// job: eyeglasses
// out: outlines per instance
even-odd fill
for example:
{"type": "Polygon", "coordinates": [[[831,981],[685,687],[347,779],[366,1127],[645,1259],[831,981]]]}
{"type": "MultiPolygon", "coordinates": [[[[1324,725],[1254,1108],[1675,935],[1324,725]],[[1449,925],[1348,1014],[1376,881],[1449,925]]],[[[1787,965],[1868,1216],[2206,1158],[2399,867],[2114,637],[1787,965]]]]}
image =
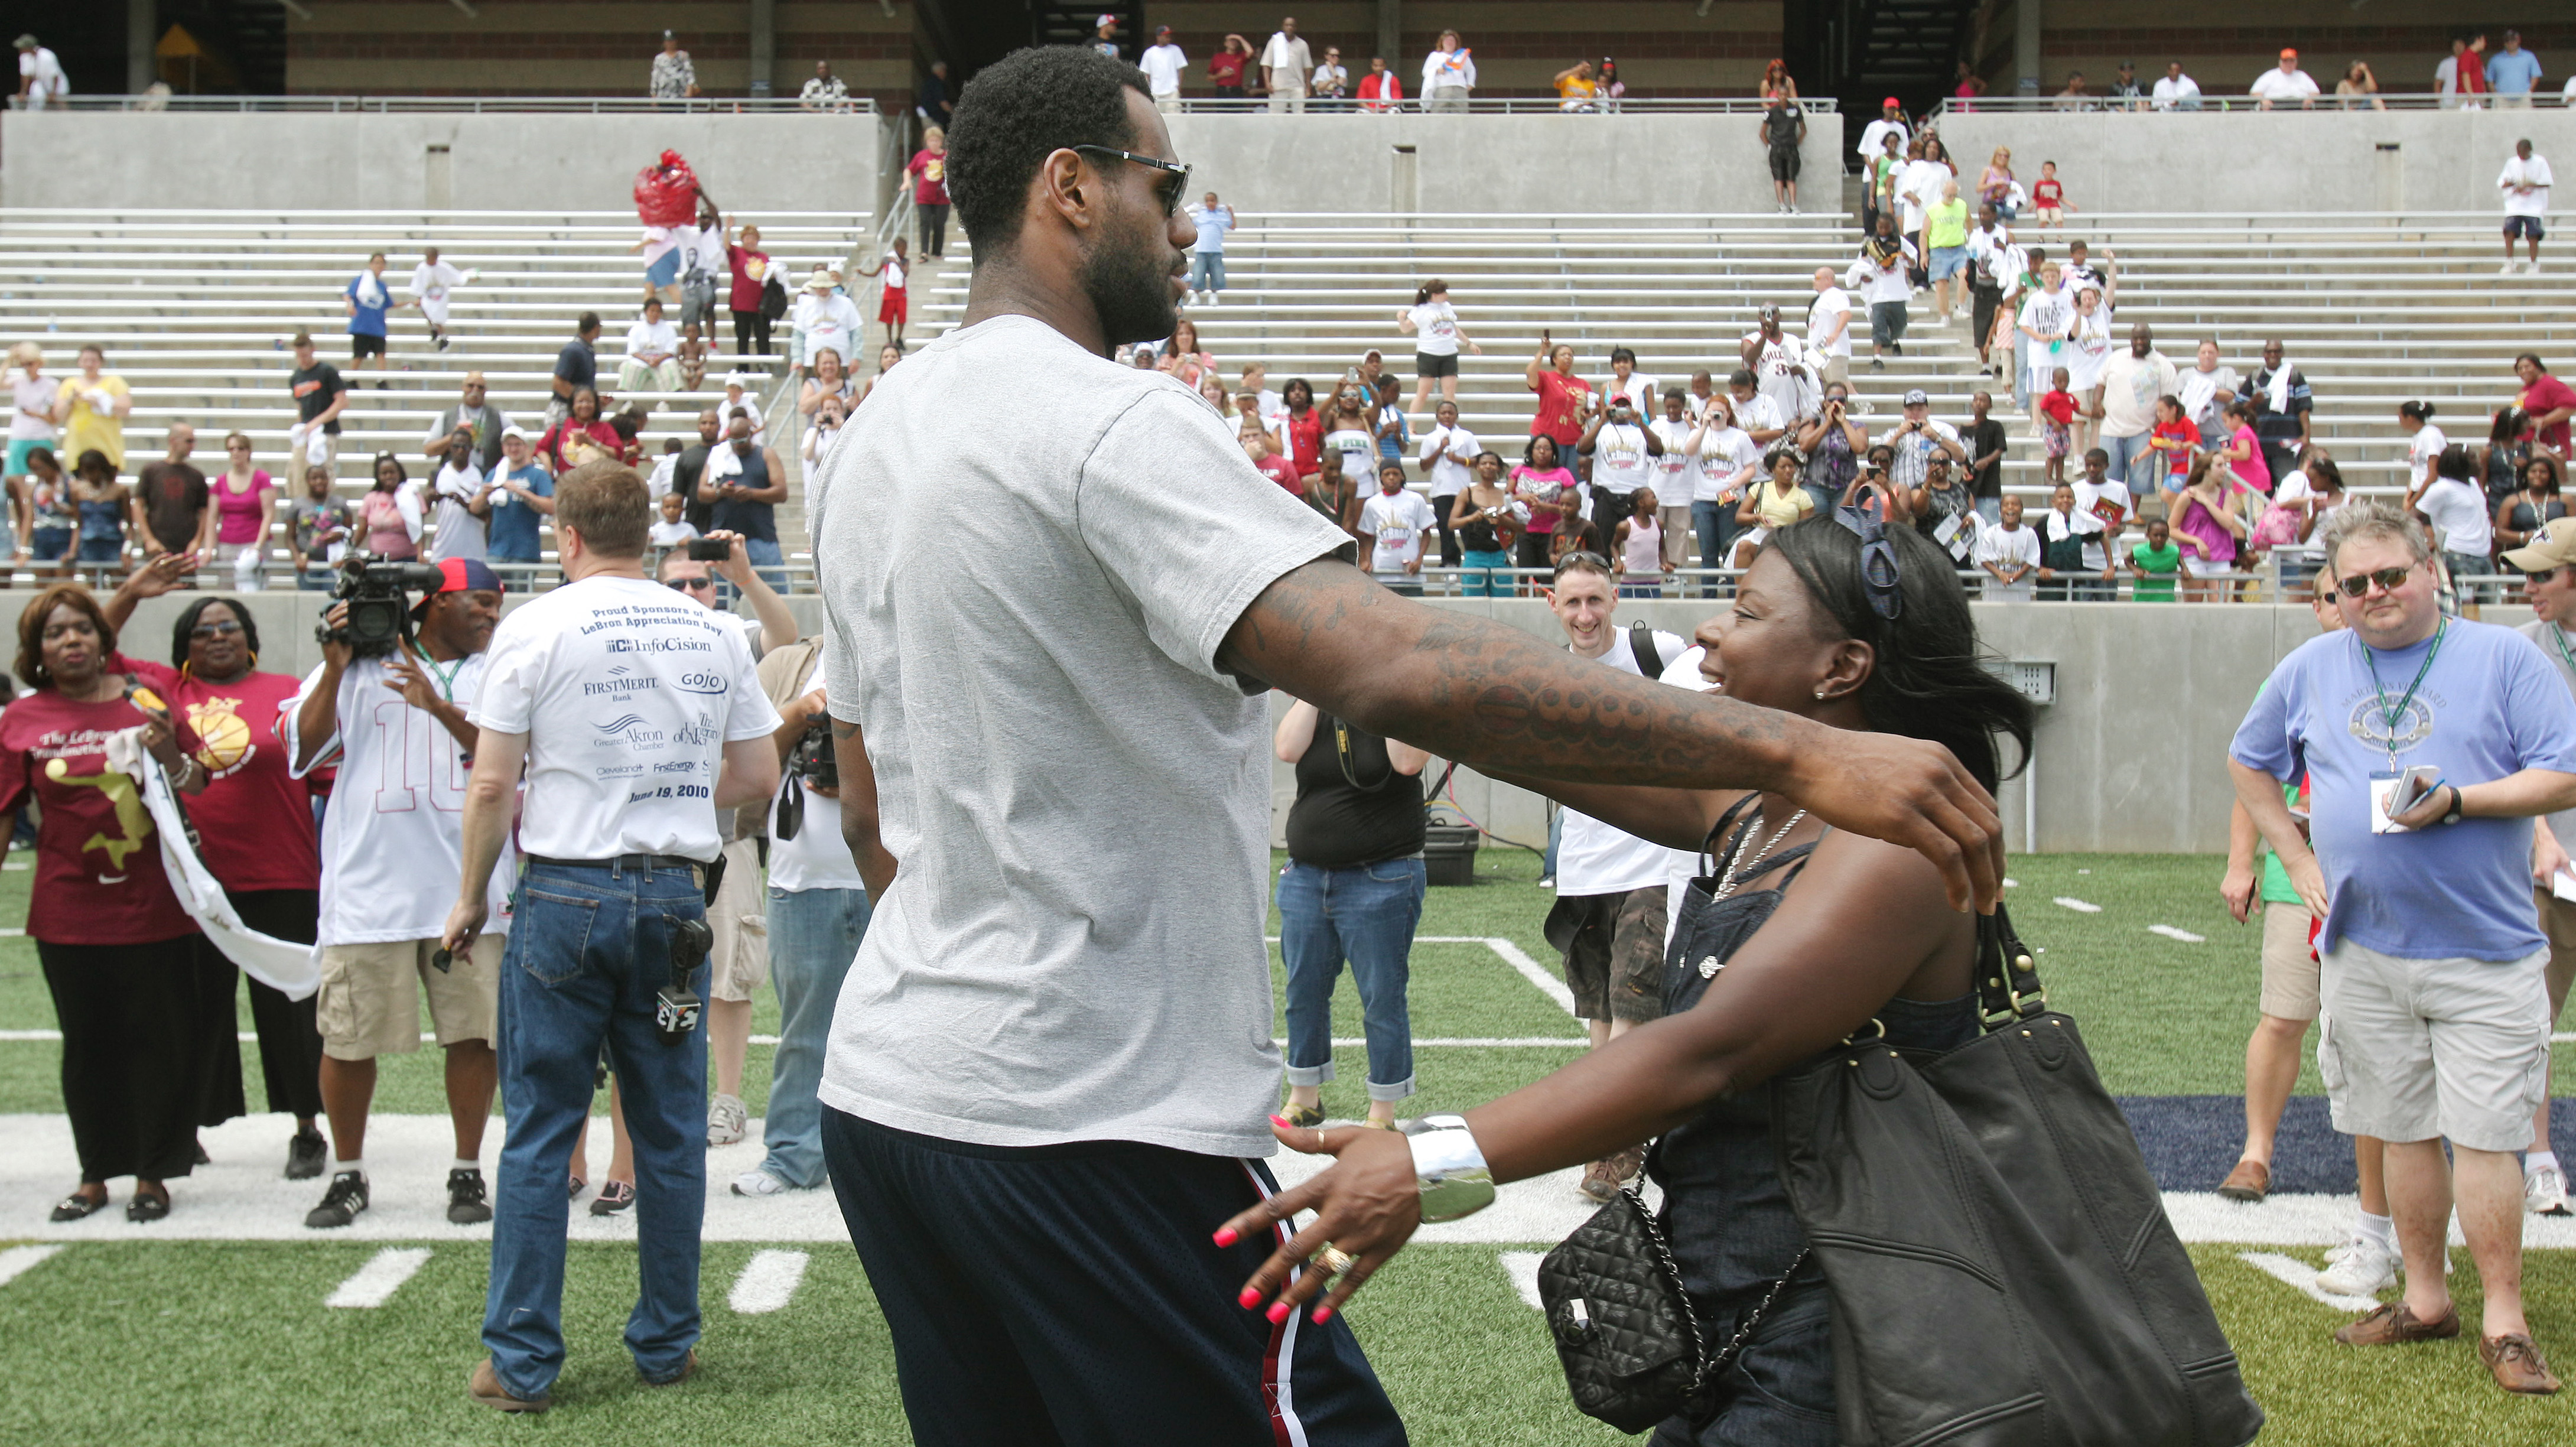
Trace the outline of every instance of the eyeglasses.
{"type": "Polygon", "coordinates": [[[192,641],[202,642],[241,634],[244,630],[239,622],[221,622],[216,624],[195,626],[188,635],[192,641]]]}
{"type": "Polygon", "coordinates": [[[2553,581],[2563,569],[2557,567],[2529,570],[2523,572],[2523,579],[2526,587],[2544,586],[2553,581]]]}
{"type": "Polygon", "coordinates": [[[1069,148],[1078,151],[1110,156],[1170,173],[1176,178],[1167,184],[1161,193],[1166,220],[1176,215],[1185,196],[1191,169],[1187,164],[1175,163],[1119,149],[1089,144],[1077,144],[1069,148]]]}
{"type": "Polygon", "coordinates": [[[666,586],[675,591],[691,591],[701,589],[713,589],[714,579],[708,576],[695,577],[668,580],[666,586]]]}
{"type": "Polygon", "coordinates": [[[2337,586],[2346,598],[2362,599],[2374,583],[2383,591],[2393,591],[2403,584],[2416,565],[2385,568],[2338,578],[2337,586]]]}

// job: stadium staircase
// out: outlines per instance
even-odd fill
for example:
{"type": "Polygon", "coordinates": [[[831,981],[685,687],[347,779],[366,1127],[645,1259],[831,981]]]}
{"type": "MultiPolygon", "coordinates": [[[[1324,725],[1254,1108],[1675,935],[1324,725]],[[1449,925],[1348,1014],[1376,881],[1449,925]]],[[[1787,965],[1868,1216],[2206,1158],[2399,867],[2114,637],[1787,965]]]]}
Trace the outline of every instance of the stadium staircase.
{"type": "MultiPolygon", "coordinates": [[[[200,462],[220,465],[225,432],[248,432],[262,465],[278,472],[289,422],[287,337],[305,327],[346,372],[340,292],[372,249],[386,249],[397,293],[425,242],[479,276],[452,301],[451,348],[433,350],[415,312],[395,312],[389,387],[364,386],[346,414],[340,485],[361,492],[373,452],[391,450],[419,477],[423,434],[469,368],[486,372],[494,403],[524,422],[542,417],[553,357],[583,309],[603,316],[602,377],[610,378],[640,291],[630,218],[617,214],[199,213],[15,211],[0,222],[0,335],[42,343],[51,376],[71,375],[78,345],[97,340],[137,394],[127,432],[130,469],[155,456],[171,420],[197,425],[200,462]]],[[[1442,276],[1481,355],[1463,358],[1460,397],[1465,425],[1507,453],[1526,434],[1530,409],[1521,374],[1543,329],[1578,346],[1584,376],[1603,376],[1612,345],[1633,346],[1645,372],[1675,384],[1702,367],[1724,376],[1760,304],[1777,302],[1795,330],[1804,316],[1815,266],[1848,264],[1858,233],[1840,217],[1455,215],[1360,223],[1343,216],[1249,215],[1231,237],[1223,302],[1188,309],[1229,383],[1248,360],[1266,363],[1272,388],[1302,375],[1322,389],[1375,347],[1411,393],[1410,341],[1393,324],[1420,278],[1442,276]]],[[[2481,441],[2489,414],[2515,391],[2510,359],[2525,349],[2576,368],[2576,270],[2499,278],[2492,218],[2351,216],[2234,219],[2091,216],[2059,233],[2024,233],[2055,251],[2076,235],[2121,256],[2119,328],[2145,320],[2180,366],[2201,337],[2216,336],[2225,363],[2250,374],[2264,338],[2278,335],[2316,388],[2316,434],[2364,493],[2399,487],[2406,443],[2393,424],[2400,400],[2431,399],[2454,440],[2481,441]]],[[[1853,378],[1873,433],[1885,430],[1905,389],[1923,387],[1937,417],[1964,424],[1971,392],[1986,385],[2016,439],[2006,467],[2011,491],[2038,497],[2043,464],[2006,387],[1977,377],[1964,324],[1925,328],[1920,300],[1906,355],[1870,372],[1864,333],[1853,378]]],[[[767,246],[791,275],[873,254],[878,238],[864,217],[760,216],[767,246]]],[[[910,335],[916,346],[954,325],[964,306],[968,248],[953,231],[949,262],[915,271],[910,335]]],[[[688,438],[734,357],[712,363],[705,394],[636,396],[657,406],[644,436],[649,457],[670,437],[688,438]]],[[[802,496],[791,395],[770,401],[771,436],[802,496]]],[[[861,356],[870,369],[879,340],[873,284],[853,276],[850,291],[870,325],[861,356]]],[[[791,559],[803,554],[800,506],[793,500],[780,519],[791,559]]]]}

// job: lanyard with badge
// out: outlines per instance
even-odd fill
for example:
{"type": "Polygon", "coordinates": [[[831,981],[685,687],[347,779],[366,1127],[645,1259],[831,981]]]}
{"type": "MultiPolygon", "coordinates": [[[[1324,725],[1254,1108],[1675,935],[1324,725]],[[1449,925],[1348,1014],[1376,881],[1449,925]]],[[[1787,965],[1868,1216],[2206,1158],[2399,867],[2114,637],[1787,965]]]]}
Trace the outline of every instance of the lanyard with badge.
{"type": "Polygon", "coordinates": [[[2438,767],[2420,764],[2400,770],[2397,763],[2397,728],[2410,710],[2439,653],[2447,633],[2448,619],[2439,623],[2426,656],[2404,693],[2391,705],[2388,691],[2377,673],[2372,649],[2355,636],[2374,685],[2373,712],[2377,713],[2383,733],[2381,743],[2388,756],[2388,769],[2370,774],[2370,831],[2374,834],[2409,832],[2394,820],[2442,784],[2438,767]]]}

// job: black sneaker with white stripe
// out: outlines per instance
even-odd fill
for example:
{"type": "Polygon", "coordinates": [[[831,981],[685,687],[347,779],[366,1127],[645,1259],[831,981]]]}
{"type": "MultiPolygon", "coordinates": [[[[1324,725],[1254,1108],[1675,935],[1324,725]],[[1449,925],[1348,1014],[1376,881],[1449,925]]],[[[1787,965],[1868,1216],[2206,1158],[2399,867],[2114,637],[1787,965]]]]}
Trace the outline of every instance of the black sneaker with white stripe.
{"type": "Polygon", "coordinates": [[[488,1202],[485,1182],[479,1168],[456,1168],[451,1170],[447,1182],[449,1200],[445,1219],[454,1224],[465,1225],[478,1224],[490,1221],[493,1214],[488,1202]]]}
{"type": "Polygon", "coordinates": [[[334,1174],[322,1202],[306,1215],[305,1222],[308,1228],[323,1229],[346,1227],[369,1206],[369,1189],[366,1177],[360,1171],[341,1171],[334,1174]]]}

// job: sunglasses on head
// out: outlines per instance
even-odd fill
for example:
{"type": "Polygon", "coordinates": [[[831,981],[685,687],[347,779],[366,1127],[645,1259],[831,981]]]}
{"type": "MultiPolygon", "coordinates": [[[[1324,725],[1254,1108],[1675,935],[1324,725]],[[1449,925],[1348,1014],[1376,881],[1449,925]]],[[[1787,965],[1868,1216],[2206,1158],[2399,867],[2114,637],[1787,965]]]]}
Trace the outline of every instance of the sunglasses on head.
{"type": "Polygon", "coordinates": [[[1586,550],[1577,550],[1562,555],[1553,565],[1553,575],[1560,578],[1568,569],[1578,566],[1588,566],[1605,570],[1609,568],[1609,562],[1599,554],[1586,550]]]}
{"type": "Polygon", "coordinates": [[[2362,599],[2374,583],[2384,591],[2393,591],[2403,584],[2416,565],[2390,567],[2338,578],[2337,586],[2346,598],[2362,599]]]}

